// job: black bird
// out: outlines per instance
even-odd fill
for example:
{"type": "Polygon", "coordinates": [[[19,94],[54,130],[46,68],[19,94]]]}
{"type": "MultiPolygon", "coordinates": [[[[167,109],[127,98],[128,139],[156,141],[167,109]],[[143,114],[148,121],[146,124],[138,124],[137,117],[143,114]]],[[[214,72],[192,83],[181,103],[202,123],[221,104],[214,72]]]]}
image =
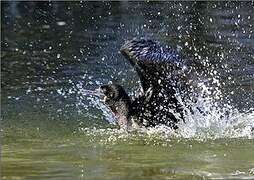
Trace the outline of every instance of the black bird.
{"type": "Polygon", "coordinates": [[[183,109],[178,96],[181,91],[182,85],[180,80],[182,77],[185,67],[181,59],[177,53],[168,47],[161,47],[158,43],[151,40],[142,39],[140,40],[134,39],[127,42],[121,47],[120,51],[131,64],[139,75],[142,87],[142,91],[139,96],[132,100],[125,91],[123,87],[117,84],[110,84],[101,86],[100,88],[105,97],[104,96],[105,103],[117,117],[119,126],[122,128],[143,127],[153,127],[160,124],[166,125],[174,129],[178,129],[177,124],[180,120],[183,120],[183,109]]]}

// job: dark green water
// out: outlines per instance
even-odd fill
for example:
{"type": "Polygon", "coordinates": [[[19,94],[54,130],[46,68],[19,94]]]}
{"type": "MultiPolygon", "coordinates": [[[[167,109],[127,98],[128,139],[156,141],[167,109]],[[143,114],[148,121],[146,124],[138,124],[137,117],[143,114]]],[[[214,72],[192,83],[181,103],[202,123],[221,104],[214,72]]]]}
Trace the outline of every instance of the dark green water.
{"type": "Polygon", "coordinates": [[[216,2],[66,2],[1,2],[1,129],[2,133],[1,148],[1,179],[125,179],[254,179],[254,135],[252,129],[254,125],[254,20],[253,16],[254,4],[250,2],[232,3],[216,2]],[[186,59],[190,59],[200,81],[206,79],[206,83],[198,85],[204,90],[208,87],[213,87],[215,91],[198,104],[210,111],[206,116],[195,113],[188,116],[185,124],[181,124],[179,132],[173,133],[163,129],[155,129],[127,134],[118,130],[116,126],[110,122],[115,121],[98,98],[87,94],[85,90],[94,90],[100,85],[111,81],[121,83],[131,95],[138,90],[138,76],[119,52],[119,48],[127,40],[136,37],[144,37],[157,40],[174,48],[186,59]],[[218,101],[209,101],[214,98],[218,101]]]}
{"type": "Polygon", "coordinates": [[[126,135],[100,133],[88,133],[76,135],[43,133],[38,130],[15,130],[7,130],[5,137],[5,144],[3,147],[3,179],[213,179],[217,179],[221,178],[230,179],[253,178],[253,153],[252,149],[254,148],[253,140],[239,139],[223,139],[204,142],[200,142],[195,140],[163,139],[152,137],[132,135],[126,135]]]}

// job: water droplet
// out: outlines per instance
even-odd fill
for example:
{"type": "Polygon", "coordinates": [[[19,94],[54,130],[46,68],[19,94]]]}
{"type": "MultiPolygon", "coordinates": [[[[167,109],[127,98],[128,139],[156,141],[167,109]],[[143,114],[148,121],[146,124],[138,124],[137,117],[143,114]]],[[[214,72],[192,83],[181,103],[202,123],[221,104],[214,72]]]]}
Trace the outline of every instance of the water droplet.
{"type": "Polygon", "coordinates": [[[58,21],[57,24],[57,25],[62,26],[66,25],[66,22],[62,21],[58,21]]]}

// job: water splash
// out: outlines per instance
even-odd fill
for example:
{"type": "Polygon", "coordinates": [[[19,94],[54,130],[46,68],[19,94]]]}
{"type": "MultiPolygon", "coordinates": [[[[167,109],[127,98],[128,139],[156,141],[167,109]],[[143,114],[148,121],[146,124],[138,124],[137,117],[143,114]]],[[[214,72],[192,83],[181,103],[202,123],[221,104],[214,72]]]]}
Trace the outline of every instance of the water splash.
{"type": "Polygon", "coordinates": [[[213,101],[204,101],[203,99],[197,104],[201,104],[206,108],[206,113],[202,113],[197,110],[193,113],[187,112],[185,117],[185,123],[179,123],[179,136],[187,138],[196,138],[201,139],[210,138],[214,139],[221,138],[237,138],[241,137],[248,138],[254,138],[254,133],[253,129],[254,125],[254,112],[252,108],[247,112],[243,113],[238,110],[227,104],[222,108],[216,103],[211,102],[213,101]]]}
{"type": "MultiPolygon", "coordinates": [[[[200,90],[199,93],[195,93],[196,99],[195,103],[191,102],[184,104],[185,110],[185,122],[180,122],[179,125],[178,136],[186,138],[206,139],[229,138],[254,138],[254,108],[249,108],[246,112],[241,112],[234,106],[230,105],[229,101],[223,101],[223,94],[221,90],[221,85],[220,81],[216,78],[212,78],[213,87],[203,82],[197,83],[200,90]]],[[[192,90],[195,92],[197,90],[192,90]]]]}
{"type": "MultiPolygon", "coordinates": [[[[138,133],[147,136],[158,136],[163,139],[178,137],[176,138],[189,138],[202,140],[207,139],[230,138],[247,138],[252,139],[254,136],[254,108],[249,108],[248,111],[242,112],[228,103],[222,104],[221,100],[223,95],[220,89],[220,82],[215,78],[211,81],[217,85],[212,87],[203,82],[198,83],[199,93],[196,93],[196,89],[194,90],[195,102],[187,102],[183,103],[185,111],[185,122],[180,122],[178,132],[172,132],[172,130],[166,126],[161,125],[153,128],[143,129],[138,130],[138,133]]],[[[76,100],[76,108],[82,113],[81,109],[92,107],[100,110],[107,121],[111,124],[116,124],[116,120],[114,116],[106,105],[102,101],[101,95],[98,91],[85,89],[83,83],[79,82],[66,92],[58,90],[58,93],[62,95],[71,94],[75,92],[76,100]]],[[[110,129],[109,131],[115,135],[119,136],[126,135],[123,131],[115,129],[115,130],[110,129]]],[[[95,130],[91,127],[92,133],[107,132],[106,129],[95,130]]],[[[82,125],[81,125],[79,130],[83,132],[82,125]]]]}
{"type": "MultiPolygon", "coordinates": [[[[115,124],[116,121],[112,113],[111,112],[102,101],[103,94],[97,89],[94,90],[86,89],[86,85],[85,83],[81,81],[76,84],[72,84],[74,85],[69,89],[58,89],[57,92],[59,95],[64,96],[69,95],[69,96],[74,94],[75,96],[75,106],[77,110],[79,113],[83,113],[83,111],[85,108],[88,112],[90,107],[92,107],[100,110],[107,121],[112,124],[115,124]]],[[[92,115],[95,116],[97,115],[92,115]]]]}

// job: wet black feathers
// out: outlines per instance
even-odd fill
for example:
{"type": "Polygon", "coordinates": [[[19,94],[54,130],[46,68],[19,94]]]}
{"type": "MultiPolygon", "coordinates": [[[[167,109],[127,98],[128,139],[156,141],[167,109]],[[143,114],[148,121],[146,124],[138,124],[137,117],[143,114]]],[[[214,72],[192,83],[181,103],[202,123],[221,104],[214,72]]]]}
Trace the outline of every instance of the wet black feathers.
{"type": "Polygon", "coordinates": [[[177,98],[178,83],[179,75],[184,67],[184,65],[179,55],[173,50],[167,47],[164,47],[151,40],[141,39],[142,40],[133,39],[135,40],[128,41],[121,47],[120,51],[131,64],[137,72],[140,78],[143,91],[141,94],[132,101],[122,87],[118,85],[109,86],[109,91],[114,94],[111,99],[117,112],[117,105],[127,109],[121,112],[128,112],[128,117],[134,118],[136,122],[146,127],[153,126],[160,124],[165,124],[175,129],[177,128],[177,124],[183,117],[183,110],[180,103],[177,98]]]}

